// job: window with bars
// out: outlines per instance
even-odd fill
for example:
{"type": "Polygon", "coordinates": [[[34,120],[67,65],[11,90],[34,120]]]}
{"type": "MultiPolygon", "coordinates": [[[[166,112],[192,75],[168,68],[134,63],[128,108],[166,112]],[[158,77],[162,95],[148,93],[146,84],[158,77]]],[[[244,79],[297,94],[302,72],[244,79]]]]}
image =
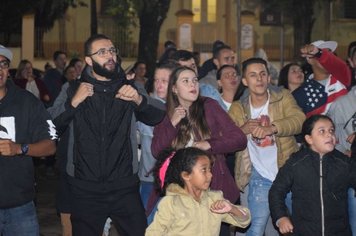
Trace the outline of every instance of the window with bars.
{"type": "Polygon", "coordinates": [[[356,1],[354,0],[337,0],[332,3],[332,13],[333,19],[355,19],[356,21],[356,1]]]}
{"type": "Polygon", "coordinates": [[[192,0],[192,11],[194,14],[193,18],[193,22],[198,23],[202,22],[201,21],[201,0],[192,0]]]}
{"type": "Polygon", "coordinates": [[[217,0],[192,0],[192,12],[194,13],[193,20],[194,23],[215,23],[216,21],[217,4],[217,0]]]}

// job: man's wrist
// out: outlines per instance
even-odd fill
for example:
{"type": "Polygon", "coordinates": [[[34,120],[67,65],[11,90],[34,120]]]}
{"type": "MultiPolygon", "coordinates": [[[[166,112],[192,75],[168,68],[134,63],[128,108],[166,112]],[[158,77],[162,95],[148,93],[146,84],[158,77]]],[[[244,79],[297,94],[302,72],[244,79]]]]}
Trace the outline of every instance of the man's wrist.
{"type": "Polygon", "coordinates": [[[73,108],[77,108],[80,103],[81,102],[75,101],[77,100],[72,99],[71,103],[70,103],[73,108]]]}
{"type": "Polygon", "coordinates": [[[323,53],[322,49],[319,49],[318,47],[318,52],[314,54],[314,57],[320,58],[322,55],[322,51],[323,53]]]}
{"type": "Polygon", "coordinates": [[[140,105],[143,99],[141,95],[139,93],[137,97],[135,100],[134,100],[137,105],[140,105]]]}

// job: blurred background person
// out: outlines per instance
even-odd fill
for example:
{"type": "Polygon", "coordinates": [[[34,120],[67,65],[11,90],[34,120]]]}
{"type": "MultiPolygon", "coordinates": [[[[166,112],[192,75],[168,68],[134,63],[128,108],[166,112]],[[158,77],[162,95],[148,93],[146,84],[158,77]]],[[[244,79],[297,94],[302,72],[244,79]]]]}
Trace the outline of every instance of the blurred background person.
{"type": "Polygon", "coordinates": [[[32,64],[29,60],[23,59],[25,60],[21,60],[18,66],[15,77],[14,82],[16,85],[22,88],[27,90],[33,94],[39,99],[43,102],[46,103],[50,101],[50,98],[49,93],[45,85],[42,80],[34,75],[33,70],[32,64]]]}
{"type": "Polygon", "coordinates": [[[73,66],[75,69],[76,77],[79,78],[80,78],[82,72],[84,67],[83,66],[83,61],[79,58],[72,58],[69,63],[69,66],[73,66]]]}
{"type": "MultiPolygon", "coordinates": [[[[353,86],[347,95],[343,96],[338,99],[331,105],[329,110],[327,114],[333,121],[335,125],[335,134],[337,142],[335,148],[339,151],[350,157],[352,156],[351,145],[355,138],[356,126],[356,86],[353,86]]],[[[356,235],[356,197],[354,189],[350,188],[348,192],[349,214],[349,220],[353,234],[356,235]]],[[[355,155],[355,153],[352,154],[355,155]]]]}
{"type": "MultiPolygon", "coordinates": [[[[151,150],[151,146],[153,135],[153,131],[154,127],[146,125],[142,122],[138,121],[137,124],[137,128],[139,132],[141,145],[141,154],[140,158],[138,175],[141,182],[140,187],[140,191],[141,199],[147,212],[147,206],[148,200],[151,194],[154,189],[154,185],[153,168],[157,160],[153,156],[151,150]]],[[[151,97],[165,103],[167,95],[169,81],[172,71],[175,69],[176,65],[172,64],[163,64],[156,68],[154,75],[154,90],[151,97]]],[[[152,223],[153,217],[153,213],[148,218],[148,224],[152,223]]]]}
{"type": "Polygon", "coordinates": [[[53,61],[55,65],[55,68],[48,69],[45,74],[43,80],[49,92],[50,96],[50,101],[48,105],[48,106],[52,106],[54,101],[58,95],[60,93],[63,82],[63,72],[65,68],[67,60],[67,57],[65,52],[61,51],[55,51],[53,54],[53,61]]]}
{"type": "Polygon", "coordinates": [[[213,69],[208,72],[207,75],[199,80],[199,85],[200,95],[202,96],[209,97],[215,100],[223,107],[225,106],[222,100],[221,96],[219,92],[219,86],[217,80],[217,70],[221,68],[224,65],[230,65],[235,66],[236,64],[236,60],[234,51],[227,45],[220,45],[215,49],[213,57],[213,63],[216,67],[216,69],[213,69]]]}
{"type": "Polygon", "coordinates": [[[146,76],[147,69],[146,67],[146,63],[142,61],[137,61],[134,65],[132,69],[132,70],[135,75],[134,79],[135,81],[136,82],[140,83],[144,85],[145,85],[148,80],[148,78],[146,76]]]}
{"type": "Polygon", "coordinates": [[[44,64],[44,72],[46,73],[48,70],[53,68],[53,67],[49,62],[46,62],[45,66],[44,64]]]}
{"type": "Polygon", "coordinates": [[[294,62],[293,62],[284,66],[281,70],[279,74],[278,82],[278,86],[282,86],[292,92],[300,86],[304,81],[304,74],[302,68],[298,63],[294,62]]]}
{"type": "MultiPolygon", "coordinates": [[[[217,70],[217,68],[213,61],[214,60],[214,56],[213,56],[212,57],[204,62],[201,67],[198,74],[199,74],[199,79],[203,78],[204,77],[212,70],[217,70]]],[[[216,53],[216,52],[220,47],[225,45],[225,43],[224,42],[220,40],[217,40],[213,43],[212,48],[212,55],[213,55],[216,53]]]]}
{"type": "Polygon", "coordinates": [[[235,53],[231,48],[230,46],[226,45],[221,45],[214,51],[213,60],[214,65],[215,63],[216,69],[211,70],[207,73],[205,77],[202,77],[199,81],[200,84],[209,84],[215,88],[216,89],[218,89],[218,84],[216,78],[216,74],[218,69],[224,65],[236,65],[236,58],[235,53]]]}
{"type": "Polygon", "coordinates": [[[350,43],[348,49],[348,54],[347,63],[351,70],[351,87],[355,85],[356,85],[356,41],[354,41],[350,43]]]}
{"type": "MultiPolygon", "coordinates": [[[[217,79],[221,96],[222,108],[227,112],[228,112],[233,102],[239,100],[244,91],[246,87],[241,83],[241,79],[235,66],[229,65],[223,65],[217,72],[217,79]]],[[[232,176],[234,176],[235,160],[235,152],[225,154],[226,158],[226,163],[232,176]]]]}
{"type": "Polygon", "coordinates": [[[277,68],[268,60],[268,56],[265,50],[261,48],[257,50],[255,54],[255,57],[264,59],[267,63],[269,72],[270,72],[271,79],[270,83],[274,85],[276,85],[278,84],[278,80],[279,72],[277,68]]]}
{"type": "Polygon", "coordinates": [[[172,55],[171,59],[180,65],[188,67],[192,69],[197,73],[198,73],[198,71],[195,59],[193,52],[192,52],[185,50],[178,50],[172,55]]]}
{"type": "Polygon", "coordinates": [[[231,65],[223,65],[217,72],[217,79],[222,100],[224,104],[223,108],[226,112],[227,111],[229,110],[232,103],[234,101],[238,100],[239,98],[242,94],[245,87],[241,82],[241,78],[238,74],[236,67],[231,65]]]}
{"type": "Polygon", "coordinates": [[[64,70],[64,74],[63,76],[65,77],[65,81],[68,82],[72,81],[80,77],[79,75],[78,77],[77,71],[74,65],[69,64],[64,70]]]}
{"type": "Polygon", "coordinates": [[[314,114],[326,114],[331,105],[337,98],[347,94],[351,81],[351,74],[349,69],[345,62],[336,56],[333,53],[337,47],[337,42],[333,41],[327,41],[319,40],[306,45],[305,45],[300,49],[301,55],[311,65],[313,73],[306,77],[304,83],[292,93],[298,104],[306,115],[308,117],[314,114]]]}
{"type": "Polygon", "coordinates": [[[169,40],[164,43],[165,50],[164,52],[159,59],[158,62],[159,65],[167,63],[173,54],[174,53],[177,51],[177,48],[175,43],[169,40]]]}

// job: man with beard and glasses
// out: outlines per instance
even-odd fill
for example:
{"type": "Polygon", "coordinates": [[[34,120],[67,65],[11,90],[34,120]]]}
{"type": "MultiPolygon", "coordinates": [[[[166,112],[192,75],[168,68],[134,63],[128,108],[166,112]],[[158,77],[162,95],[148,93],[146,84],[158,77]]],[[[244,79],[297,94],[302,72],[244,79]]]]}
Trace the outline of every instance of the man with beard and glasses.
{"type": "Polygon", "coordinates": [[[85,42],[85,61],[87,65],[82,74],[80,80],[72,81],[68,90],[68,97],[65,107],[65,111],[55,119],[59,132],[65,132],[69,124],[73,121],[73,156],[74,172],[71,176],[67,171],[71,194],[71,219],[73,230],[73,235],[101,235],[107,218],[110,217],[121,235],[130,235],[137,236],[144,235],[147,224],[143,206],[140,199],[139,190],[139,180],[132,167],[133,153],[130,137],[132,115],[135,115],[138,120],[150,125],[155,125],[163,119],[164,111],[154,106],[143,96],[137,91],[133,80],[127,80],[118,62],[117,50],[110,39],[104,35],[93,35],[85,42]]]}

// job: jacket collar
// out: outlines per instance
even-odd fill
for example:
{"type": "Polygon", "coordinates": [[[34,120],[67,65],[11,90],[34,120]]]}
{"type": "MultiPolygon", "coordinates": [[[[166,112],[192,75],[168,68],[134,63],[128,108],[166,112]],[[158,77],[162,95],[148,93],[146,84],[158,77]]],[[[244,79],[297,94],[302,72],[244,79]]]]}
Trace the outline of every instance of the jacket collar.
{"type": "MultiPolygon", "coordinates": [[[[320,160],[320,154],[316,152],[309,147],[305,147],[303,148],[306,153],[307,154],[309,155],[314,159],[320,160]]],[[[335,148],[334,150],[328,153],[324,154],[325,155],[321,158],[325,159],[336,154],[335,148]]]]}
{"type": "MultiPolygon", "coordinates": [[[[166,190],[166,195],[169,196],[176,196],[174,195],[185,197],[183,198],[190,199],[196,201],[185,189],[181,187],[177,184],[171,183],[173,184],[169,184],[166,190]]],[[[206,198],[208,197],[207,192],[208,191],[202,191],[201,201],[206,198]]]]}
{"type": "Polygon", "coordinates": [[[95,92],[116,92],[122,85],[127,84],[133,84],[133,81],[128,81],[122,69],[120,67],[118,74],[118,78],[116,79],[106,81],[102,81],[98,80],[93,76],[91,68],[88,66],[86,66],[83,71],[81,76],[80,79],[81,82],[86,82],[94,85],[94,88],[95,92]]]}
{"type": "MultiPolygon", "coordinates": [[[[283,88],[272,85],[268,85],[268,90],[270,94],[269,103],[271,104],[280,101],[283,97],[283,96],[282,92],[283,88]]],[[[249,97],[250,95],[248,87],[244,92],[240,100],[242,104],[245,108],[248,108],[249,106],[249,97]]]]}
{"type": "MultiPolygon", "coordinates": [[[[268,84],[268,88],[267,88],[271,96],[270,97],[270,103],[272,103],[281,100],[283,96],[281,92],[282,92],[283,88],[282,87],[278,87],[270,84],[269,86],[268,84]]],[[[248,87],[244,92],[240,99],[242,103],[244,103],[248,102],[250,94],[248,87]]]]}
{"type": "Polygon", "coordinates": [[[160,101],[165,104],[167,102],[165,100],[159,97],[158,96],[156,93],[157,92],[153,92],[151,95],[151,97],[156,99],[160,101]]]}

